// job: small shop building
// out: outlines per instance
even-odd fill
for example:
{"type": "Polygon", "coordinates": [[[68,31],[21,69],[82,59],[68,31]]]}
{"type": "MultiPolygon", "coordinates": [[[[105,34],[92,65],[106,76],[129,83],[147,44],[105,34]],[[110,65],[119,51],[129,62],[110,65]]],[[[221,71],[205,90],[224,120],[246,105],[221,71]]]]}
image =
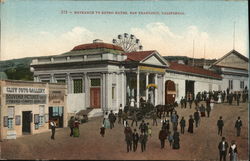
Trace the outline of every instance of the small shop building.
{"type": "Polygon", "coordinates": [[[14,139],[23,135],[35,134],[43,132],[49,131],[50,126],[49,125],[50,120],[55,120],[58,128],[67,127],[67,117],[66,94],[66,84],[51,84],[40,82],[21,81],[13,80],[0,80],[0,116],[1,120],[0,129],[1,133],[0,138],[3,139],[14,139]]]}

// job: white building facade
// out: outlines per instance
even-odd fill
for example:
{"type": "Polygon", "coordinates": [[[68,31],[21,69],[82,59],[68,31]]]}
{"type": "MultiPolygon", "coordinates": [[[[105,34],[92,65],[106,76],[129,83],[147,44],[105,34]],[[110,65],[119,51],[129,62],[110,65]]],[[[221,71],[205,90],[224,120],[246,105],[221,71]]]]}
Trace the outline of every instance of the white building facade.
{"type": "MultiPolygon", "coordinates": [[[[92,42],[94,43],[80,45],[75,47],[69,52],[60,55],[41,57],[33,60],[31,64],[31,68],[34,73],[34,81],[39,82],[66,83],[68,89],[67,102],[68,113],[72,114],[90,108],[94,109],[89,113],[89,117],[101,115],[106,111],[112,110],[117,113],[120,107],[124,108],[125,105],[140,106],[140,101],[142,100],[150,102],[154,105],[172,103],[175,101],[179,102],[181,98],[186,96],[188,92],[196,95],[198,92],[224,90],[225,86],[226,77],[224,78],[220,75],[212,71],[182,64],[169,62],[165,59],[155,50],[149,51],[142,51],[125,53],[121,47],[97,41],[92,42]]],[[[244,84],[248,80],[244,78],[244,84]]]]}
{"type": "Polygon", "coordinates": [[[229,89],[231,93],[232,92],[240,92],[244,90],[246,88],[247,90],[249,81],[248,76],[248,58],[247,58],[238,52],[234,50],[232,50],[213,64],[210,68],[220,73],[223,78],[222,83],[222,90],[226,90],[229,89]]]}

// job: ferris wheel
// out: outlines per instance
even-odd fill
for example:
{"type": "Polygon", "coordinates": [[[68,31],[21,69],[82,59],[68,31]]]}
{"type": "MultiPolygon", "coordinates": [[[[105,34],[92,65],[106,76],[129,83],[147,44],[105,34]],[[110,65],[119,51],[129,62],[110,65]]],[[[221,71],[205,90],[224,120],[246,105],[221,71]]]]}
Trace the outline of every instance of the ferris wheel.
{"type": "Polygon", "coordinates": [[[139,39],[135,37],[136,36],[131,34],[125,33],[123,34],[119,34],[117,37],[117,39],[113,39],[113,44],[118,46],[122,47],[125,52],[128,52],[141,51],[143,47],[141,44],[139,39]]]}

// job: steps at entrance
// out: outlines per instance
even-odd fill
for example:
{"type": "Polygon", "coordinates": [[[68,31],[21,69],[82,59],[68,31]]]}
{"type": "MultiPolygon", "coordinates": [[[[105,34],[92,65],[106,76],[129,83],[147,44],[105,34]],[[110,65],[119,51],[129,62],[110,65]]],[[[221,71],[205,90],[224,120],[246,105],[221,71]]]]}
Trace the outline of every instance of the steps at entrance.
{"type": "Polygon", "coordinates": [[[91,117],[96,117],[104,115],[103,114],[103,113],[102,109],[95,109],[91,110],[88,114],[89,119],[91,117]]]}

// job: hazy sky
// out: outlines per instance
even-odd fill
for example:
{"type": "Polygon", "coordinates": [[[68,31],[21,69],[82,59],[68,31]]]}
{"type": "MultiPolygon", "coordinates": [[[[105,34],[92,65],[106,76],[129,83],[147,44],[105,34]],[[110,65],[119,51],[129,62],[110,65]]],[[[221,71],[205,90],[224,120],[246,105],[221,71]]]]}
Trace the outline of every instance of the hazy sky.
{"type": "Polygon", "coordinates": [[[205,58],[219,58],[233,49],[233,41],[234,21],[235,23],[235,49],[244,55],[248,57],[249,50],[248,41],[248,8],[247,1],[162,1],[100,1],[40,0],[6,0],[1,5],[1,60],[16,58],[35,56],[55,55],[70,51],[74,46],[86,43],[90,43],[95,39],[101,39],[105,42],[112,43],[112,39],[117,37],[118,34],[128,33],[133,34],[140,39],[144,50],[157,50],[161,55],[166,56],[180,55],[192,57],[193,53],[193,40],[195,40],[194,47],[194,56],[200,58],[204,57],[204,45],[205,47],[205,58]],[[96,14],[96,11],[100,12],[107,11],[112,12],[121,11],[129,13],[125,15],[111,14],[96,14]],[[131,12],[160,12],[157,15],[128,14],[131,12]],[[74,14],[75,11],[93,11],[95,14],[74,14]],[[179,12],[184,13],[179,15],[163,15],[162,12],[179,12]],[[62,14],[62,10],[67,11],[67,14],[62,14]]]}

